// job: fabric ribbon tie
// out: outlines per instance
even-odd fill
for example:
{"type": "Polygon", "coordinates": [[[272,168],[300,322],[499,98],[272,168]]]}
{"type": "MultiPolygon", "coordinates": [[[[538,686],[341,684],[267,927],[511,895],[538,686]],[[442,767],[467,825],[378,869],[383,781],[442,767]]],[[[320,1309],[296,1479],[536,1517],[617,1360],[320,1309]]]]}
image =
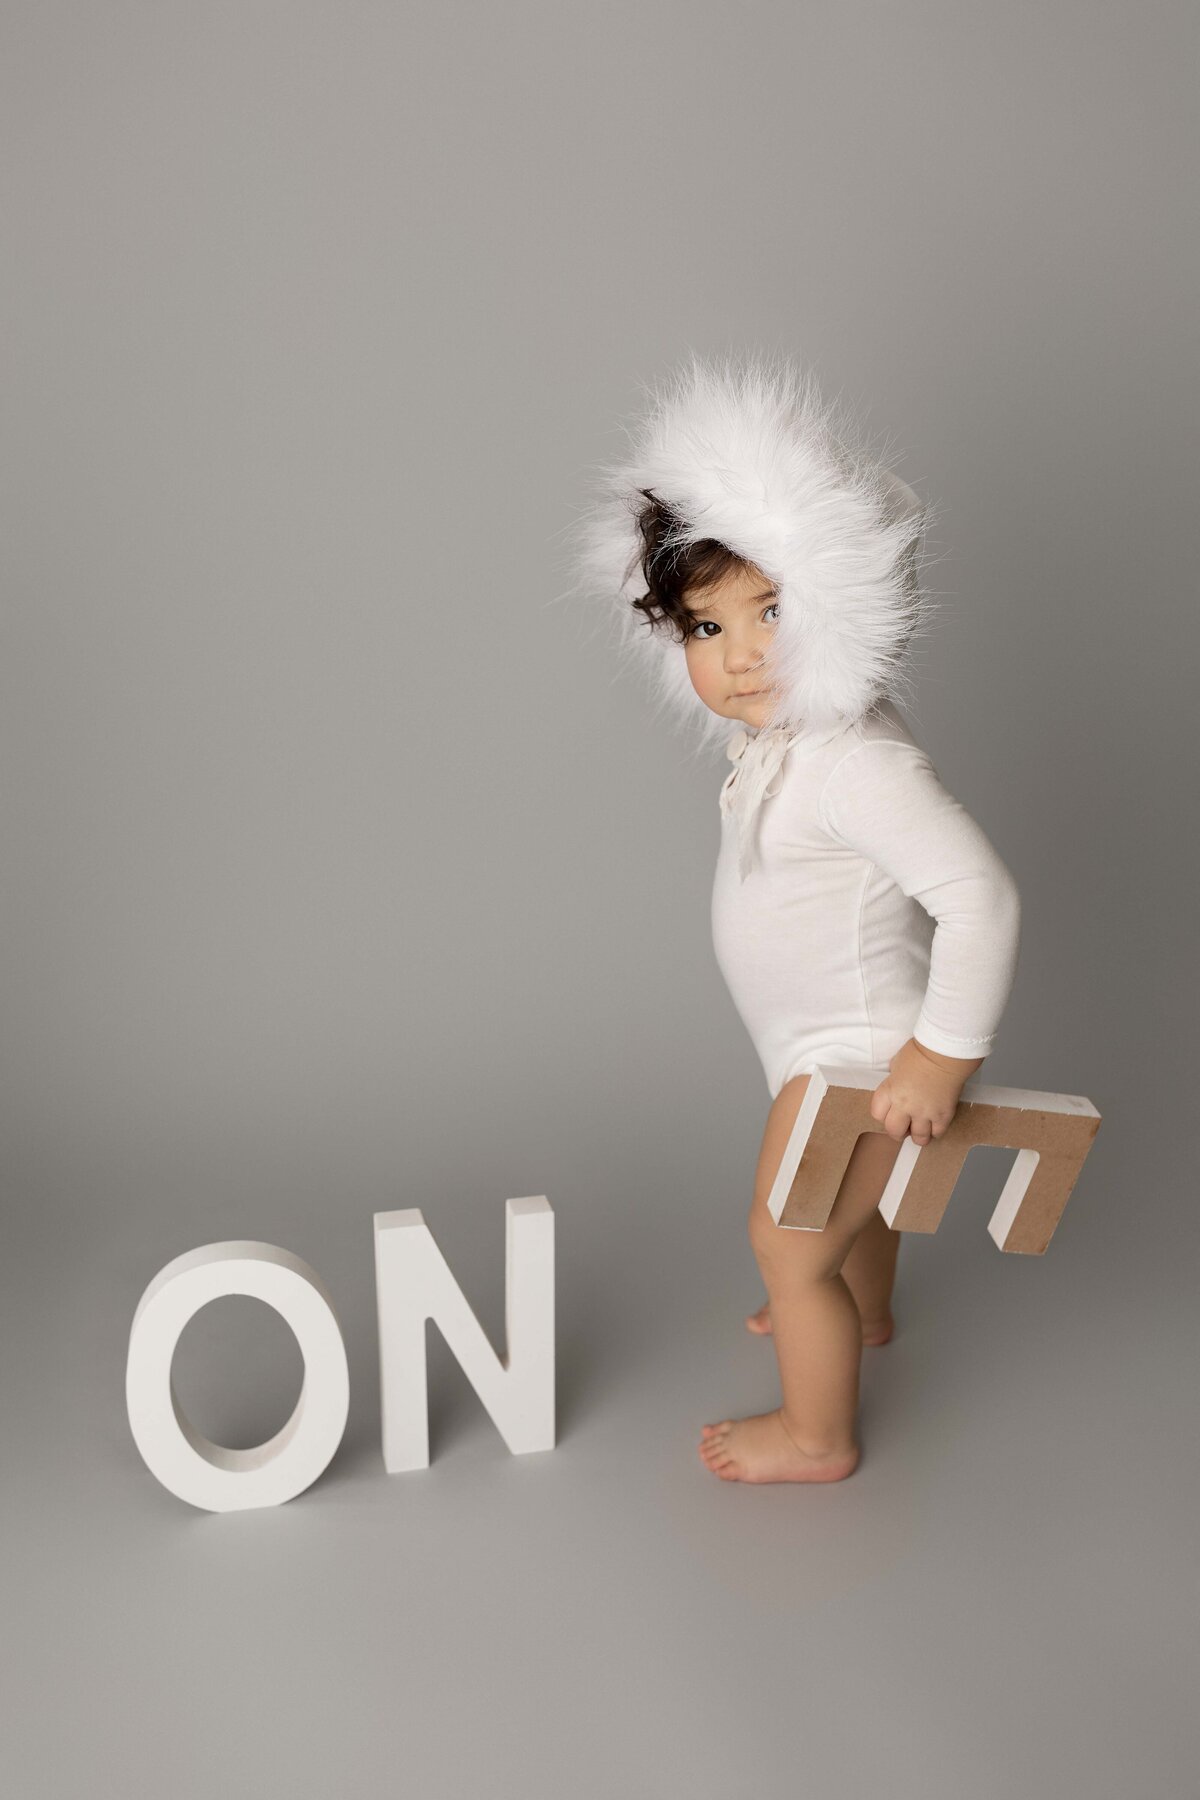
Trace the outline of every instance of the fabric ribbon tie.
{"type": "Polygon", "coordinates": [[[794,734],[782,726],[768,732],[760,731],[755,736],[740,728],[729,741],[726,752],[730,761],[737,765],[736,777],[721,790],[721,812],[733,815],[738,835],[738,878],[744,882],[756,860],[758,819],[762,801],[779,791],[782,766],[794,734]]]}

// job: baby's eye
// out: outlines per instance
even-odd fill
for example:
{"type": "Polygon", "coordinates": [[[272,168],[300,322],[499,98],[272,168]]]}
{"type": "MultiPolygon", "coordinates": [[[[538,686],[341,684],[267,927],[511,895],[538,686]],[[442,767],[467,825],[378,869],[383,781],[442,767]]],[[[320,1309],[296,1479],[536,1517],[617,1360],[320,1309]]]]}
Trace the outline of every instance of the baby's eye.
{"type": "Polygon", "coordinates": [[[780,603],[777,601],[772,603],[767,607],[765,616],[770,613],[774,612],[778,614],[780,603]]]}
{"type": "Polygon", "coordinates": [[[694,636],[700,636],[704,631],[705,627],[711,626],[714,631],[718,631],[719,627],[715,621],[707,620],[702,620],[696,622],[690,629],[689,635],[694,636]]]}

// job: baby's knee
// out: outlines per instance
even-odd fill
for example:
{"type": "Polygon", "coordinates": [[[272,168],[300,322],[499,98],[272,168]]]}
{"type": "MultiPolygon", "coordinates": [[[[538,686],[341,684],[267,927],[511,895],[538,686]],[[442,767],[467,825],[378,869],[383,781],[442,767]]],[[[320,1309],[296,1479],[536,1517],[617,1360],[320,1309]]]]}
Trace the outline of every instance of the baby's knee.
{"type": "Polygon", "coordinates": [[[839,1233],[778,1226],[765,1206],[758,1202],[751,1209],[748,1224],[750,1242],[767,1291],[830,1280],[839,1273],[849,1248],[839,1233]]]}

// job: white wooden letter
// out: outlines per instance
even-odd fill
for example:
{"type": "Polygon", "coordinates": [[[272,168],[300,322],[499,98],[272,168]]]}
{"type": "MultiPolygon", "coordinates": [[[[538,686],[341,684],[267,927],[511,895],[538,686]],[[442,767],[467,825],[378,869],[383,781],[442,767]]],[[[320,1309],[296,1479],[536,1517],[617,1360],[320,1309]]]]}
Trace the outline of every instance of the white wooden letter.
{"type": "Polygon", "coordinates": [[[299,1258],[278,1247],[254,1241],[231,1241],[198,1247],[172,1260],[153,1278],[140,1299],[131,1328],[126,1373],[127,1408],[134,1440],[149,1469],[167,1489],[196,1507],[219,1512],[277,1505],[302,1492],[324,1471],[341,1441],[348,1413],[349,1381],[344,1342],[327,1292],[316,1273],[299,1258]],[[274,1437],[251,1449],[233,1450],[211,1443],[194,1428],[182,1412],[170,1376],[176,1345],[187,1322],[206,1303],[225,1295],[251,1295],[275,1309],[294,1331],[305,1363],[301,1392],[291,1417],[274,1437]]]}
{"type": "MultiPolygon", "coordinates": [[[[943,1135],[922,1148],[908,1136],[902,1140],[877,1210],[894,1230],[935,1233],[970,1149],[974,1144],[1011,1148],[1018,1152],[987,1230],[1001,1251],[1044,1255],[1099,1128],[1101,1115],[1086,1097],[979,1084],[976,1073],[964,1085],[954,1118],[943,1135]]],[[[856,1141],[864,1133],[883,1133],[884,1127],[869,1115],[872,1093],[887,1076],[888,1069],[818,1065],[812,1070],[767,1202],[775,1223],[786,1229],[824,1230],[856,1141]]]]}
{"type": "Polygon", "coordinates": [[[511,1452],[518,1454],[555,1447],[554,1335],[554,1214],[545,1195],[506,1200],[506,1360],[500,1362],[417,1208],[375,1214],[376,1284],[379,1330],[383,1459],[388,1473],[428,1468],[429,1462],[425,1320],[433,1318],[511,1452]]]}

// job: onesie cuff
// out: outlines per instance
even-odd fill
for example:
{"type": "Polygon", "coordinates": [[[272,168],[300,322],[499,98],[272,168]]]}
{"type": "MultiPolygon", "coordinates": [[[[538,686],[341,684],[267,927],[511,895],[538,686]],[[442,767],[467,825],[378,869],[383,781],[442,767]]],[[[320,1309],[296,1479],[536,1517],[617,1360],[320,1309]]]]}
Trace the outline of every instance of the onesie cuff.
{"type": "Polygon", "coordinates": [[[947,1034],[931,1024],[923,1012],[913,1029],[912,1036],[921,1044],[932,1050],[948,1056],[966,1060],[986,1057],[994,1046],[996,1034],[992,1033],[979,1037],[958,1037],[947,1034]]]}

